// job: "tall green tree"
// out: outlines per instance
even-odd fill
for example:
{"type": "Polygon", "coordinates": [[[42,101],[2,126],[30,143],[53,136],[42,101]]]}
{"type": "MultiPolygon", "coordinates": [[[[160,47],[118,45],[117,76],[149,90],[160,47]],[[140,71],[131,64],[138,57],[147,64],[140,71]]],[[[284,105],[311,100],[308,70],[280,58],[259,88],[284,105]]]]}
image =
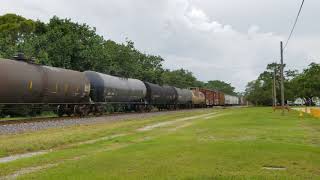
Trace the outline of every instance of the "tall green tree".
{"type": "Polygon", "coordinates": [[[209,89],[213,89],[221,91],[227,94],[234,95],[236,95],[235,88],[230,85],[232,84],[228,83],[227,83],[223,81],[217,80],[213,80],[215,81],[208,81],[205,85],[205,87],[209,89]]]}
{"type": "Polygon", "coordinates": [[[34,21],[24,18],[24,17],[13,14],[6,14],[2,16],[0,16],[0,56],[8,58],[11,58],[18,50],[19,52],[19,47],[18,49],[19,44],[23,43],[27,36],[29,36],[36,31],[36,24],[34,21]]]}
{"type": "Polygon", "coordinates": [[[315,63],[311,63],[307,69],[306,69],[300,74],[294,77],[291,82],[291,86],[294,87],[293,91],[296,97],[304,98],[306,100],[311,99],[314,97],[320,97],[320,64],[315,63]]]}
{"type": "Polygon", "coordinates": [[[172,71],[167,70],[165,71],[162,76],[163,82],[165,84],[170,85],[181,88],[186,88],[193,87],[197,86],[199,82],[197,80],[193,75],[192,73],[188,71],[183,69],[181,69],[172,71]]]}
{"type": "MultiPolygon", "coordinates": [[[[266,70],[258,76],[257,80],[256,80],[249,82],[247,86],[246,85],[245,95],[247,99],[248,100],[253,103],[257,105],[272,105],[273,103],[273,86],[274,72],[276,72],[275,76],[276,80],[276,83],[277,99],[279,103],[281,98],[280,89],[280,83],[281,77],[280,75],[281,65],[276,63],[272,63],[267,65],[266,70]]],[[[295,70],[288,70],[284,72],[285,100],[289,100],[293,101],[295,99],[295,95],[293,91],[294,87],[292,85],[291,80],[297,76],[298,72],[295,70]]]]}
{"type": "Polygon", "coordinates": [[[262,85],[261,81],[257,80],[254,80],[249,82],[246,87],[245,94],[247,100],[255,105],[265,105],[270,103],[269,100],[269,95],[264,96],[260,96],[264,94],[263,93],[262,85]],[[260,99],[263,98],[265,99],[260,99]]]}
{"type": "Polygon", "coordinates": [[[47,25],[46,32],[36,38],[32,39],[30,43],[33,44],[34,50],[34,55],[38,57],[41,55],[49,58],[44,62],[40,61],[41,63],[45,63],[53,66],[60,67],[82,71],[90,69],[94,69],[106,60],[109,60],[103,45],[104,43],[104,39],[96,34],[96,30],[94,28],[90,28],[88,25],[84,24],[73,23],[70,19],[60,19],[57,17],[53,17],[47,25]]]}
{"type": "MultiPolygon", "coordinates": [[[[206,85],[197,79],[190,71],[184,69],[174,70],[165,70],[162,65],[164,60],[162,57],[143,53],[136,49],[133,42],[128,40],[124,43],[117,43],[111,40],[106,40],[101,36],[96,33],[96,29],[91,27],[86,24],[81,24],[73,22],[69,19],[61,19],[55,16],[46,24],[38,20],[34,21],[14,14],[7,14],[0,17],[0,57],[10,58],[18,52],[23,52],[28,59],[35,58],[37,63],[52,66],[76,70],[79,71],[91,70],[122,77],[129,78],[136,78],[141,80],[159,84],[165,84],[183,88],[194,87],[202,87],[206,85]]],[[[234,88],[229,84],[217,84],[213,81],[206,84],[208,87],[225,91],[233,95],[234,88]]]]}

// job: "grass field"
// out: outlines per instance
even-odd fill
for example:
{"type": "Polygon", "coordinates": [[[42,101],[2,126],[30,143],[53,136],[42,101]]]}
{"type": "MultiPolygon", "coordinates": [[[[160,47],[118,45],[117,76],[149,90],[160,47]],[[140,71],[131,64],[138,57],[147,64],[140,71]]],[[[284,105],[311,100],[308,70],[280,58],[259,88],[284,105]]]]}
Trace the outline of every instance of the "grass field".
{"type": "Polygon", "coordinates": [[[8,156],[14,154],[40,151],[44,152],[43,154],[6,163],[0,163],[0,178],[43,179],[216,179],[320,179],[320,119],[316,119],[306,115],[303,119],[298,117],[298,112],[293,111],[282,117],[279,112],[273,113],[271,108],[235,108],[218,110],[208,109],[195,112],[179,113],[140,120],[121,121],[104,124],[90,125],[48,130],[24,134],[0,136],[0,157],[8,156]]]}

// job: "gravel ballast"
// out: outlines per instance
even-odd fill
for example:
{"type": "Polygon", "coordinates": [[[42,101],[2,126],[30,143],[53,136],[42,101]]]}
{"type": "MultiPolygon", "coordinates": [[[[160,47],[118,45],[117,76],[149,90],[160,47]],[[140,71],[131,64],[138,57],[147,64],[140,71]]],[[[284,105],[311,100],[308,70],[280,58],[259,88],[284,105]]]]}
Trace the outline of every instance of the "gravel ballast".
{"type": "Polygon", "coordinates": [[[199,109],[196,109],[192,110],[169,111],[158,112],[142,113],[134,113],[114,114],[106,116],[97,117],[73,118],[55,120],[43,121],[33,121],[20,123],[0,125],[0,135],[9,134],[23,133],[24,132],[35,131],[52,128],[59,128],[78,125],[83,125],[92,124],[103,123],[122,120],[135,119],[143,119],[152,117],[157,116],[171,114],[179,112],[181,112],[199,111],[199,109]]]}

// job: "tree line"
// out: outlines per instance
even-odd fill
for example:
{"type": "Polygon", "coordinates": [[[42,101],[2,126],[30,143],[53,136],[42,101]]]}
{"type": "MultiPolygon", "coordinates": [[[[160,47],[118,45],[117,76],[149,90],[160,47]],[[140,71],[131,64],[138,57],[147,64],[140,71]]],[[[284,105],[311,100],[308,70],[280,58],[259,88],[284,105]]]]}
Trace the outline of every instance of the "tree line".
{"type": "MultiPolygon", "coordinates": [[[[312,63],[300,73],[298,70],[286,70],[284,73],[285,101],[293,101],[298,98],[302,98],[308,106],[314,104],[313,99],[320,96],[320,64],[312,63]]],[[[277,97],[277,101],[279,104],[281,99],[280,90],[280,71],[281,65],[276,63],[271,63],[273,64],[268,64],[266,70],[262,73],[261,73],[257,79],[248,83],[246,87],[245,94],[246,98],[251,102],[256,105],[273,105],[272,93],[274,73],[275,72],[276,85],[277,97]]]]}
{"type": "Polygon", "coordinates": [[[80,71],[91,70],[116,76],[130,78],[134,78],[163,85],[163,84],[175,86],[180,88],[197,87],[202,87],[216,89],[229,94],[235,95],[235,88],[228,83],[217,80],[206,82],[199,81],[190,71],[183,69],[173,70],[165,69],[163,66],[164,59],[160,56],[143,53],[136,49],[133,42],[128,40],[124,43],[118,43],[114,41],[104,39],[104,37],[96,33],[96,29],[86,24],[81,24],[73,22],[69,19],[61,19],[56,16],[52,17],[47,24],[38,20],[34,21],[15,14],[6,14],[0,17],[0,57],[5,58],[11,58],[18,52],[24,53],[25,57],[29,59],[34,58],[36,63],[39,64],[75,70],[80,71]]]}

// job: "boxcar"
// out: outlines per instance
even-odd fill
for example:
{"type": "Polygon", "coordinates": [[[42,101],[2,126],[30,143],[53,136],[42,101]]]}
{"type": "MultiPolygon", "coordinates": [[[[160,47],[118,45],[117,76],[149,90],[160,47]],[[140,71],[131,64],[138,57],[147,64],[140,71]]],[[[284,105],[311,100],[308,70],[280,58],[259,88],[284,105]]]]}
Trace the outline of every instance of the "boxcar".
{"type": "Polygon", "coordinates": [[[239,105],[239,98],[236,96],[229,95],[225,94],[225,105],[239,105]]]}
{"type": "Polygon", "coordinates": [[[206,106],[210,107],[215,105],[215,101],[216,91],[208,89],[202,88],[191,88],[194,90],[198,89],[198,90],[204,94],[205,98],[205,102],[206,106]]]}
{"type": "Polygon", "coordinates": [[[219,106],[224,106],[225,104],[225,94],[223,92],[219,91],[218,93],[219,99],[219,106]]]}
{"type": "Polygon", "coordinates": [[[84,74],[89,80],[91,84],[91,91],[90,96],[92,101],[99,103],[109,102],[112,103],[119,103],[126,102],[130,103],[133,102],[138,103],[136,102],[144,103],[144,99],[146,95],[147,90],[145,84],[141,81],[136,79],[124,78],[117,77],[113,76],[92,71],[85,71],[84,74]]]}
{"type": "Polygon", "coordinates": [[[215,90],[213,90],[214,96],[214,104],[215,106],[219,106],[220,105],[219,100],[220,99],[219,95],[219,91],[215,90]]]}
{"type": "Polygon", "coordinates": [[[201,92],[204,93],[206,102],[207,107],[208,106],[213,106],[214,104],[214,91],[207,89],[200,89],[201,92]]]}

